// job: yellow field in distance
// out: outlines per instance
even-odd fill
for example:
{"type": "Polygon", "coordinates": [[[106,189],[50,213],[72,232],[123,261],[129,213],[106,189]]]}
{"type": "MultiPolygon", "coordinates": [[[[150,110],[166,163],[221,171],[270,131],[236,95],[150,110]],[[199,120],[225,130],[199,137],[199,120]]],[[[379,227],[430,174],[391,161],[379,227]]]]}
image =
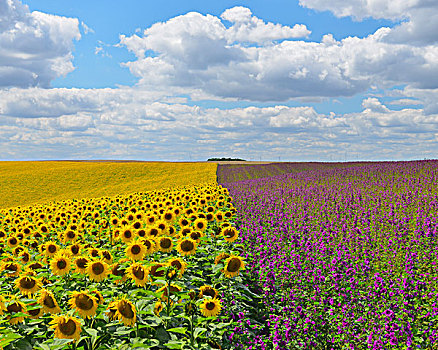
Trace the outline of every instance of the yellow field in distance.
{"type": "Polygon", "coordinates": [[[182,163],[160,162],[92,162],[62,161],[32,161],[20,162],[6,161],[0,163],[0,208],[13,207],[64,199],[101,197],[173,187],[206,183],[216,183],[216,176],[217,164],[204,162],[182,163]]]}

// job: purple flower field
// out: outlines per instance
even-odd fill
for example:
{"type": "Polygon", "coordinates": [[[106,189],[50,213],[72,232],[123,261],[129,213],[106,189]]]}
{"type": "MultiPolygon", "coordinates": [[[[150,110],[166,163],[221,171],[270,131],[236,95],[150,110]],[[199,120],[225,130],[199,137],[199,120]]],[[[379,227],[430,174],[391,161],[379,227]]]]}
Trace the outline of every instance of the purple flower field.
{"type": "MultiPolygon", "coordinates": [[[[240,171],[223,167],[218,168],[219,183],[228,188],[238,213],[242,240],[247,248],[247,271],[263,289],[266,319],[261,321],[269,331],[255,333],[239,346],[244,349],[438,349],[438,241],[438,161],[413,161],[409,162],[387,162],[364,164],[348,164],[325,167],[320,164],[317,169],[293,171],[293,166],[290,174],[233,182],[220,181],[230,179],[229,171],[240,171]]],[[[251,327],[243,327],[235,332],[246,333],[251,327]]],[[[249,177],[246,173],[233,175],[237,178],[249,177]]],[[[257,177],[256,167],[252,166],[252,174],[257,177]]],[[[260,173],[265,172],[262,165],[260,173]]]]}

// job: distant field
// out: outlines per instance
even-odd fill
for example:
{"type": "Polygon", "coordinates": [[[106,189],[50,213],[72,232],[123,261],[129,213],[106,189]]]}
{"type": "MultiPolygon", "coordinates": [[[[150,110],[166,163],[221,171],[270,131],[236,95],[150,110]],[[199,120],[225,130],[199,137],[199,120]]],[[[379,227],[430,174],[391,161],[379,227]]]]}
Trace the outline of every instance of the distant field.
{"type": "Polygon", "coordinates": [[[187,185],[216,182],[216,175],[217,163],[206,163],[134,162],[86,162],[64,161],[42,161],[40,162],[0,162],[0,208],[31,204],[34,203],[85,197],[94,197],[111,196],[121,194],[187,185]]]}

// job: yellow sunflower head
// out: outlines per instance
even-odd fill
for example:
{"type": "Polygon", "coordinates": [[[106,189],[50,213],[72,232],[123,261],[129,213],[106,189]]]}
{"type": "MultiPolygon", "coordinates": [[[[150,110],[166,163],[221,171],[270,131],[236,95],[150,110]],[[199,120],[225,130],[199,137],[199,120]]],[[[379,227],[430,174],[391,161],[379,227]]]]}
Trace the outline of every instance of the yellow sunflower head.
{"type": "Polygon", "coordinates": [[[146,255],[150,255],[154,253],[157,249],[155,240],[151,238],[146,238],[142,240],[142,242],[146,248],[145,256],[146,255]]]}
{"type": "Polygon", "coordinates": [[[198,230],[202,232],[206,230],[207,228],[208,221],[206,219],[202,218],[199,218],[194,221],[193,225],[196,231],[197,230],[198,230]]]}
{"type": "Polygon", "coordinates": [[[52,292],[48,290],[44,289],[41,289],[37,301],[42,307],[44,312],[55,314],[56,314],[62,311],[61,310],[52,292]]]}
{"type": "Polygon", "coordinates": [[[181,240],[180,240],[177,246],[177,251],[178,249],[179,254],[183,256],[192,255],[196,253],[197,245],[198,244],[194,241],[190,239],[183,239],[181,240]]]}
{"type": "Polygon", "coordinates": [[[95,315],[98,306],[98,302],[94,295],[84,291],[81,292],[73,291],[69,300],[69,303],[72,308],[75,309],[82,318],[90,318],[95,315]]]}
{"type": "Polygon", "coordinates": [[[127,270],[127,274],[133,281],[137,286],[139,286],[143,287],[146,283],[148,279],[148,269],[139,263],[134,263],[128,267],[127,270]]]}
{"type": "Polygon", "coordinates": [[[24,316],[20,316],[14,317],[14,314],[21,313],[26,313],[27,310],[25,304],[20,301],[15,297],[11,297],[13,298],[9,301],[8,305],[5,309],[5,313],[7,314],[7,318],[9,321],[9,323],[13,325],[22,322],[24,322],[24,316]]]}
{"type": "Polygon", "coordinates": [[[81,326],[80,321],[76,317],[61,315],[55,315],[50,323],[50,327],[54,329],[54,338],[63,339],[75,339],[75,341],[79,340],[81,331],[81,326]]]}
{"type": "Polygon", "coordinates": [[[172,258],[167,261],[168,265],[173,267],[174,268],[175,268],[178,273],[179,277],[181,277],[185,270],[187,266],[187,263],[183,260],[179,258],[172,258]]]}
{"type": "Polygon", "coordinates": [[[50,263],[50,267],[54,275],[62,276],[66,274],[70,271],[71,267],[71,261],[69,257],[62,255],[58,254],[60,255],[56,255],[51,259],[50,263]]]}
{"type": "Polygon", "coordinates": [[[55,242],[51,241],[44,243],[44,252],[47,257],[51,257],[55,256],[58,252],[60,248],[59,247],[55,242]]]}
{"type": "Polygon", "coordinates": [[[157,239],[157,243],[158,249],[162,252],[171,252],[173,248],[173,242],[171,238],[163,236],[164,237],[158,237],[157,239]]]}
{"type": "Polygon", "coordinates": [[[139,241],[135,240],[137,241],[131,241],[125,249],[125,256],[133,260],[142,260],[145,255],[147,250],[144,244],[139,241]]]}
{"type": "Polygon", "coordinates": [[[236,241],[239,236],[239,231],[235,228],[231,226],[226,226],[221,229],[221,235],[224,237],[226,241],[231,243],[235,241],[236,241]]]}
{"type": "Polygon", "coordinates": [[[87,265],[89,264],[90,260],[89,258],[81,256],[78,256],[78,257],[74,259],[74,267],[76,272],[80,273],[85,274],[87,270],[87,265]]]}
{"type": "Polygon", "coordinates": [[[93,261],[90,261],[87,265],[86,272],[90,279],[94,281],[99,282],[105,279],[110,272],[110,270],[108,264],[102,260],[97,260],[93,261]]]}
{"type": "Polygon", "coordinates": [[[18,288],[23,295],[29,296],[34,294],[41,288],[42,284],[42,282],[38,279],[33,276],[24,276],[16,279],[15,284],[16,288],[18,288]]]}
{"type": "Polygon", "coordinates": [[[118,319],[126,326],[133,326],[136,321],[136,311],[135,307],[132,302],[125,297],[122,297],[114,301],[109,304],[107,314],[110,319],[118,319]]]}
{"type": "Polygon", "coordinates": [[[200,310],[203,316],[208,317],[213,317],[217,316],[220,312],[222,307],[220,299],[205,298],[200,305],[200,310]]]}
{"type": "Polygon", "coordinates": [[[224,270],[224,273],[226,277],[234,277],[238,275],[240,270],[246,269],[245,268],[245,264],[242,258],[238,256],[233,255],[226,259],[224,270]]]}
{"type": "Polygon", "coordinates": [[[212,299],[217,298],[218,298],[219,294],[219,293],[216,289],[211,286],[207,285],[205,285],[200,288],[199,298],[203,298],[206,296],[208,296],[212,298],[212,299]]]}

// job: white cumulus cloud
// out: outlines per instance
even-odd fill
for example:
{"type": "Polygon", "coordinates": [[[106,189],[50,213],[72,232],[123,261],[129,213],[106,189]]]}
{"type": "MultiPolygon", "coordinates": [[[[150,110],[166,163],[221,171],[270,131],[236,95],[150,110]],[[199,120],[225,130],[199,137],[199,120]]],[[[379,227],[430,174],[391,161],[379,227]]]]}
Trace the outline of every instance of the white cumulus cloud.
{"type": "Polygon", "coordinates": [[[0,88],[16,86],[20,87],[35,86],[48,87],[54,78],[66,75],[74,69],[72,62],[73,41],[81,38],[78,18],[69,18],[48,14],[36,11],[30,12],[27,6],[16,0],[0,0],[0,88]]]}

